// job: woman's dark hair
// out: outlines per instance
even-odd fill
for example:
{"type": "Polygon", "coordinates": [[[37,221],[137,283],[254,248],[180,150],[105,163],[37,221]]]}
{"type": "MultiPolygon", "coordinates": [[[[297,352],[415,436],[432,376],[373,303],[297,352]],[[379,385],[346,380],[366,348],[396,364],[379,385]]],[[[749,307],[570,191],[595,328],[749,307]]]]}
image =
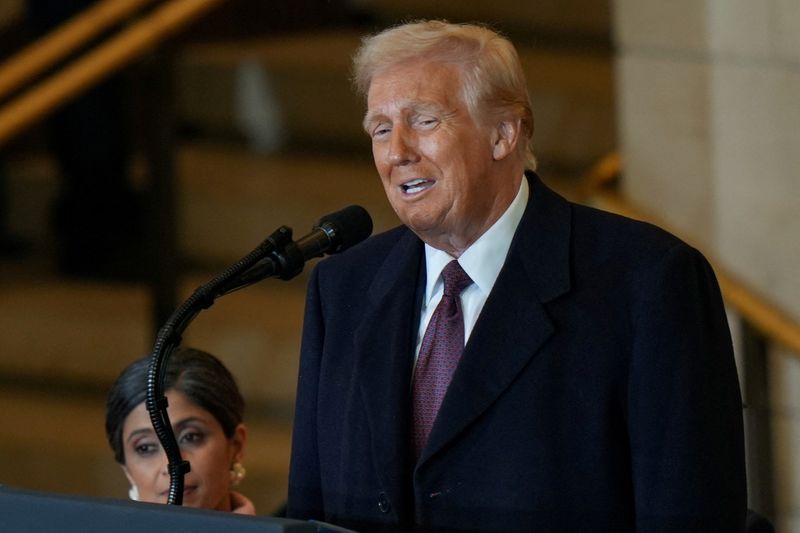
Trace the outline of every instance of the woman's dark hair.
{"type": "MultiPolygon", "coordinates": [[[[193,403],[211,413],[220,424],[227,438],[233,437],[236,427],[243,421],[244,401],[233,377],[226,367],[213,355],[196,349],[181,347],[175,350],[167,361],[164,379],[164,391],[175,390],[181,392],[193,403]]],[[[125,368],[111,387],[106,404],[106,433],[116,461],[121,464],[125,464],[124,447],[122,441],[122,431],[125,420],[132,410],[146,399],[147,376],[151,357],[147,356],[135,361],[125,368]]]]}

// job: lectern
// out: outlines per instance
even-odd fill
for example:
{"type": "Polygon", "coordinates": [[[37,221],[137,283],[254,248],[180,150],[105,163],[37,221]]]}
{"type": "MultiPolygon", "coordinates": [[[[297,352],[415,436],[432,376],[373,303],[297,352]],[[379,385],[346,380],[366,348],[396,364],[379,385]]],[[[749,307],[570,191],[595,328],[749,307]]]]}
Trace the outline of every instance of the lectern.
{"type": "Polygon", "coordinates": [[[176,533],[223,533],[227,532],[246,533],[299,533],[346,532],[350,530],[322,523],[270,517],[256,517],[169,505],[150,504],[120,500],[59,495],[0,486],[0,531],[11,533],[40,533],[44,532],[75,533],[155,533],[159,532],[176,533]]]}

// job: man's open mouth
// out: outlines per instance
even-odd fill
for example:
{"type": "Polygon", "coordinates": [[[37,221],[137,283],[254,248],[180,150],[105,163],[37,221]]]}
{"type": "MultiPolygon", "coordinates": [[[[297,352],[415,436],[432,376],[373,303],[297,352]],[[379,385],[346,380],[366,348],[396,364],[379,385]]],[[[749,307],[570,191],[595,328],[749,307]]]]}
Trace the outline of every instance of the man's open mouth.
{"type": "Polygon", "coordinates": [[[417,179],[411,180],[401,185],[403,192],[407,194],[413,194],[418,193],[428,188],[434,184],[434,180],[423,179],[419,178],[417,179]]]}

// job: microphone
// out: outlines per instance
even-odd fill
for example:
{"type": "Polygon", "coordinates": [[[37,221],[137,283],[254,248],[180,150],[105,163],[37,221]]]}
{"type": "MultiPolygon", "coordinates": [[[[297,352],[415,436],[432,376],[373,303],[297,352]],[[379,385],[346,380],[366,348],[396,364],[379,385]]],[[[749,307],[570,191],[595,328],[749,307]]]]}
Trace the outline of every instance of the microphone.
{"type": "Polygon", "coordinates": [[[373,227],[372,219],[366,210],[358,205],[352,205],[338,211],[322,217],[309,234],[296,241],[296,245],[302,255],[304,261],[314,257],[320,257],[327,253],[338,253],[364,240],[371,234],[373,227]]]}
{"type": "Polygon", "coordinates": [[[310,233],[295,241],[291,241],[291,229],[282,226],[269,240],[280,244],[266,257],[254,266],[226,284],[224,292],[228,292],[259,281],[267,277],[276,276],[287,281],[302,272],[305,262],[312,258],[343,251],[366,239],[372,233],[373,225],[370,215],[362,206],[351,205],[336,212],[323,216],[310,233]],[[274,236],[283,231],[279,238],[274,236]]]}

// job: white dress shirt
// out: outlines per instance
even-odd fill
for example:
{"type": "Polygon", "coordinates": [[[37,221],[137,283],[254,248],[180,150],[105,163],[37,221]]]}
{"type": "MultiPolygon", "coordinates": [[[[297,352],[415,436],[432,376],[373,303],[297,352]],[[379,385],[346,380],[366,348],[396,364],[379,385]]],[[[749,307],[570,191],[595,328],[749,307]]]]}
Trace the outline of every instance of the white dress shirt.
{"type": "MultiPolygon", "coordinates": [[[[529,195],[527,179],[523,177],[518,193],[503,215],[477,240],[468,249],[464,251],[458,260],[463,269],[474,282],[461,293],[461,303],[465,324],[465,343],[467,342],[481,311],[505,261],[512,240],[526,207],[529,195]]],[[[425,252],[427,277],[425,293],[423,297],[418,334],[415,349],[415,361],[418,356],[424,335],[432,315],[441,299],[443,292],[442,270],[454,258],[447,253],[425,244],[425,252]]]]}

